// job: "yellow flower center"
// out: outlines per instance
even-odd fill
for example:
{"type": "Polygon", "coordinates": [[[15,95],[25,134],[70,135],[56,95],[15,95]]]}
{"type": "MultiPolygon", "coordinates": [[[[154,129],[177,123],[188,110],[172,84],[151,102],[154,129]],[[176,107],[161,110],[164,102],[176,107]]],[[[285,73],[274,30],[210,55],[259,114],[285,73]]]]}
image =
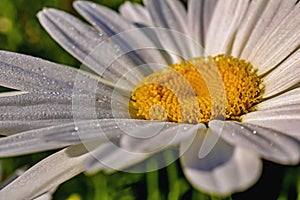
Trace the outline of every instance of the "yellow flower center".
{"type": "Polygon", "coordinates": [[[243,60],[240,60],[231,56],[220,55],[213,57],[201,57],[169,66],[165,70],[160,70],[144,78],[136,87],[131,96],[130,103],[130,113],[132,117],[140,119],[190,123],[206,123],[216,116],[215,110],[221,104],[222,98],[214,97],[210,92],[208,85],[211,84],[213,88],[217,81],[216,75],[213,72],[212,66],[217,69],[220,79],[223,83],[223,90],[225,98],[224,107],[224,119],[239,120],[240,116],[248,112],[250,108],[261,100],[262,89],[260,87],[262,82],[251,65],[251,64],[243,60]],[[211,77],[206,75],[211,73],[211,77]]]}

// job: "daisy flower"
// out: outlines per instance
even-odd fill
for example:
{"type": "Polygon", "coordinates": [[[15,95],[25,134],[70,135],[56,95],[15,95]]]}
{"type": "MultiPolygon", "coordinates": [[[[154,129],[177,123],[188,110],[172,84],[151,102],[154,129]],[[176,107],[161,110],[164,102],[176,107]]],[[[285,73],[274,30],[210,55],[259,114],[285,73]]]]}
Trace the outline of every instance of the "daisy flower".
{"type": "Polygon", "coordinates": [[[119,13],[88,1],[75,1],[74,7],[90,25],[62,11],[47,8],[38,13],[39,20],[48,33],[67,51],[82,63],[82,68],[76,69],[29,56],[5,51],[0,51],[0,85],[14,89],[14,92],[1,93],[0,133],[5,137],[0,138],[0,157],[10,157],[54,149],[62,149],[33,166],[1,190],[0,197],[6,199],[31,199],[50,194],[58,185],[84,171],[88,172],[126,170],[137,172],[156,169],[170,163],[162,162],[152,168],[143,167],[143,161],[152,156],[156,156],[165,149],[173,149],[180,161],[185,176],[194,187],[205,192],[223,196],[247,189],[256,182],[261,173],[262,159],[282,164],[298,164],[300,156],[299,135],[300,121],[300,67],[300,4],[295,0],[208,0],[189,0],[187,10],[179,0],[145,0],[143,6],[127,2],[121,6],[119,13]],[[140,163],[139,168],[127,168],[140,163]]]}

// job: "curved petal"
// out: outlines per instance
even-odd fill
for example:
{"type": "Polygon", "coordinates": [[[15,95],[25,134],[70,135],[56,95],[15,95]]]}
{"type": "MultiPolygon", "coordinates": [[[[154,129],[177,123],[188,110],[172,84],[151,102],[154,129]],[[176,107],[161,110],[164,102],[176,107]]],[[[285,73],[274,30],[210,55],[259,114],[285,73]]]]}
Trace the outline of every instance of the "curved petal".
{"type": "Polygon", "coordinates": [[[166,28],[167,28],[178,31],[182,33],[188,33],[188,29],[186,21],[187,21],[187,13],[183,5],[180,1],[176,0],[156,1],[158,0],[146,0],[146,7],[149,11],[154,24],[155,25],[159,27],[166,28]]]}
{"type": "Polygon", "coordinates": [[[206,52],[210,55],[226,54],[229,53],[233,40],[237,30],[238,29],[249,4],[248,0],[243,1],[235,0],[229,0],[227,1],[218,1],[213,15],[211,21],[209,28],[206,35],[205,42],[205,48],[206,52]]]}
{"type": "Polygon", "coordinates": [[[11,91],[7,92],[1,92],[0,95],[0,99],[6,97],[8,97],[20,95],[29,94],[27,92],[21,91],[11,91]]]}
{"type": "MultiPolygon", "coordinates": [[[[207,34],[209,27],[211,23],[212,18],[215,12],[215,9],[217,5],[219,0],[211,0],[207,1],[204,1],[203,19],[203,23],[204,39],[203,37],[205,43],[206,40],[207,34]]],[[[206,47],[206,44],[205,45],[206,47]]]]}
{"type": "Polygon", "coordinates": [[[111,142],[108,142],[101,145],[97,148],[91,152],[91,159],[89,159],[89,161],[85,163],[85,167],[87,172],[92,174],[100,170],[102,170],[110,173],[115,171],[124,170],[124,169],[129,167],[146,159],[152,155],[151,153],[140,153],[130,152],[118,146],[111,142]]]}
{"type": "MultiPolygon", "coordinates": [[[[249,38],[245,38],[243,42],[246,42],[245,46],[242,51],[241,58],[247,60],[247,59],[253,50],[255,46],[258,42],[263,36],[264,35],[268,33],[268,29],[269,29],[273,26],[273,22],[277,20],[275,18],[279,17],[279,19],[283,19],[281,15],[285,16],[284,12],[286,12],[294,6],[295,2],[291,1],[286,1],[276,0],[274,1],[269,1],[262,14],[258,19],[257,23],[254,24],[254,27],[249,27],[253,29],[248,29],[249,33],[245,32],[242,34],[246,35],[250,33],[250,34],[249,38]]],[[[243,36],[239,38],[241,39],[243,38],[243,36]]]]}
{"type": "Polygon", "coordinates": [[[0,121],[0,135],[4,135],[7,136],[35,129],[38,129],[48,127],[56,126],[67,123],[71,123],[75,120],[71,119],[53,119],[51,120],[31,120],[27,121],[23,120],[10,120],[0,121]]]}
{"type": "MultiPolygon", "coordinates": [[[[158,37],[162,45],[166,49],[173,49],[177,52],[179,52],[179,55],[171,55],[174,60],[173,62],[178,62],[182,59],[179,57],[183,57],[185,59],[191,59],[194,57],[191,51],[191,44],[184,42],[175,36],[172,31],[178,31],[183,34],[188,34],[188,27],[186,22],[187,20],[187,14],[185,9],[181,3],[177,0],[169,0],[165,1],[155,0],[146,0],[145,3],[148,10],[152,19],[153,23],[156,27],[170,29],[171,31],[162,33],[161,31],[158,37]]],[[[198,54],[194,56],[199,56],[198,54]]]]}
{"type": "Polygon", "coordinates": [[[266,110],[280,107],[293,105],[297,104],[300,105],[300,88],[296,88],[296,89],[291,90],[278,96],[271,98],[267,100],[263,101],[255,106],[255,110],[259,110],[258,111],[262,110],[266,110]]]}
{"type": "Polygon", "coordinates": [[[288,57],[292,53],[297,49],[300,43],[300,25],[299,27],[300,19],[300,5],[298,2],[293,8],[285,18],[278,19],[278,25],[272,30],[268,30],[268,35],[263,41],[258,44],[259,46],[253,49],[251,54],[247,60],[251,62],[252,65],[258,67],[258,75],[262,75],[268,72],[274,68],[288,57]]]}
{"type": "Polygon", "coordinates": [[[263,97],[266,98],[271,97],[269,96],[275,95],[282,92],[287,89],[299,83],[300,83],[300,75],[299,77],[300,71],[300,50],[298,50],[292,54],[282,63],[271,72],[263,78],[263,83],[265,87],[263,97]]]}
{"type": "Polygon", "coordinates": [[[0,157],[6,157],[20,155],[54,149],[76,144],[85,143],[93,141],[106,141],[111,139],[118,138],[123,134],[143,124],[143,120],[137,121],[129,119],[121,120],[123,119],[100,119],[98,120],[89,120],[75,121],[71,123],[67,123],[61,124],[54,126],[21,132],[7,137],[0,138],[0,157]]]}
{"type": "Polygon", "coordinates": [[[128,1],[125,2],[125,3],[121,5],[119,10],[122,16],[126,18],[128,20],[134,23],[142,24],[146,26],[152,26],[152,22],[150,16],[150,15],[146,9],[142,6],[141,5],[132,3],[128,1]]]}
{"type": "Polygon", "coordinates": [[[204,9],[203,8],[204,4],[203,0],[189,0],[188,3],[188,10],[187,8],[188,14],[187,18],[188,22],[188,26],[190,34],[199,44],[203,45],[204,37],[203,22],[202,24],[203,18],[203,13],[204,9]]]}
{"type": "Polygon", "coordinates": [[[246,148],[256,153],[265,159],[282,164],[298,164],[300,160],[300,147],[298,141],[280,132],[271,129],[265,128],[255,125],[247,124],[243,123],[241,124],[233,122],[229,122],[214,120],[209,123],[209,126],[212,130],[221,134],[220,136],[227,142],[235,146],[246,148]]]}
{"type": "MultiPolygon", "coordinates": [[[[114,52],[118,55],[124,51],[129,53],[132,58],[137,64],[154,63],[167,64],[167,63],[164,57],[158,49],[159,49],[159,45],[149,37],[148,38],[147,33],[144,33],[143,30],[137,29],[136,25],[133,24],[124,18],[114,11],[105,7],[96,4],[91,2],[85,1],[76,1],[74,4],[75,9],[88,21],[98,30],[106,33],[110,37],[115,35],[112,40],[117,46],[119,46],[118,50],[115,48],[114,52]],[[138,51],[135,47],[144,43],[148,44],[152,47],[153,46],[158,47],[152,51],[138,51]],[[129,35],[125,36],[121,33],[134,29],[137,34],[129,35]]],[[[111,43],[111,40],[107,41],[111,43]]],[[[147,50],[147,48],[143,49],[147,50]]]]}
{"type": "Polygon", "coordinates": [[[144,131],[139,131],[138,136],[136,133],[134,136],[126,135],[122,136],[120,142],[120,146],[130,151],[137,152],[149,153],[153,153],[167,148],[176,146],[185,141],[193,139],[198,130],[201,129],[205,130],[205,125],[201,124],[196,125],[184,124],[177,124],[161,122],[149,122],[153,126],[147,127],[149,131],[151,131],[150,136],[144,131]]]}
{"type": "Polygon", "coordinates": [[[7,87],[21,90],[26,91],[55,91],[67,93],[71,93],[73,88],[72,87],[77,72],[74,69],[37,58],[11,52],[0,51],[0,68],[1,72],[0,81],[0,85],[7,87]],[[57,73],[58,70],[61,73],[57,73]]]}
{"type": "Polygon", "coordinates": [[[232,55],[236,57],[239,57],[244,47],[252,32],[256,25],[259,21],[260,18],[267,6],[268,2],[268,0],[253,0],[255,1],[251,1],[248,9],[241,23],[239,28],[237,30],[236,36],[233,44],[232,51],[232,55]]]}
{"type": "Polygon", "coordinates": [[[28,170],[0,191],[0,199],[31,199],[39,196],[80,173],[85,169],[83,164],[90,156],[86,150],[83,146],[73,146],[60,151],[46,158],[28,170]]]}
{"type": "Polygon", "coordinates": [[[300,108],[299,104],[295,104],[297,105],[290,105],[271,109],[251,112],[243,116],[242,117],[242,122],[253,124],[268,128],[273,129],[299,139],[300,141],[300,135],[299,131],[300,127],[300,108]]]}
{"type": "Polygon", "coordinates": [[[39,58],[6,51],[0,51],[0,68],[1,72],[0,81],[0,85],[7,87],[29,92],[42,93],[45,95],[70,95],[77,91],[81,93],[94,92],[98,88],[101,92],[113,90],[99,81],[106,83],[101,78],[77,69],[57,64],[39,58]],[[81,78],[85,83],[79,84],[81,78]]]}
{"type": "MultiPolygon", "coordinates": [[[[93,97],[82,95],[80,99],[78,96],[76,100],[83,100],[82,105],[74,101],[62,104],[54,103],[49,100],[45,103],[29,105],[6,105],[0,106],[0,120],[2,121],[11,120],[9,121],[16,120],[18,121],[23,120],[37,120],[60,119],[70,119],[75,118],[79,120],[85,119],[102,118],[111,118],[113,115],[111,106],[109,102],[104,102],[96,101],[93,97]]],[[[122,111],[118,111],[120,115],[122,111]]],[[[121,104],[118,105],[121,106],[121,104]]]]}
{"type": "MultiPolygon", "coordinates": [[[[234,147],[221,140],[218,141],[210,153],[205,157],[200,159],[198,154],[204,138],[204,134],[199,134],[190,147],[181,157],[181,162],[184,174],[193,186],[207,193],[224,196],[229,195],[234,192],[241,191],[245,189],[256,182],[261,173],[262,164],[257,155],[238,147],[234,147]]],[[[212,131],[210,134],[214,134],[212,131]]]]}
{"type": "Polygon", "coordinates": [[[58,93],[54,92],[50,95],[42,93],[27,93],[21,92],[7,92],[5,96],[5,93],[1,93],[3,96],[0,97],[0,106],[27,106],[32,105],[45,104],[51,102],[54,104],[67,104],[72,102],[72,97],[70,94],[58,93]]]}
{"type": "MultiPolygon", "coordinates": [[[[124,56],[115,61],[113,68],[105,65],[107,62],[105,61],[106,57],[102,52],[101,56],[96,52],[100,49],[99,47],[107,41],[108,37],[102,33],[100,33],[94,29],[71,15],[59,10],[53,9],[45,9],[37,14],[40,22],[47,31],[52,37],[55,40],[67,51],[76,58],[83,64],[87,66],[94,71],[108,80],[115,82],[119,79],[120,76],[127,72],[131,68],[135,66],[132,60],[124,56]]],[[[115,50],[110,50],[112,51],[106,53],[114,54],[115,50]]]]}

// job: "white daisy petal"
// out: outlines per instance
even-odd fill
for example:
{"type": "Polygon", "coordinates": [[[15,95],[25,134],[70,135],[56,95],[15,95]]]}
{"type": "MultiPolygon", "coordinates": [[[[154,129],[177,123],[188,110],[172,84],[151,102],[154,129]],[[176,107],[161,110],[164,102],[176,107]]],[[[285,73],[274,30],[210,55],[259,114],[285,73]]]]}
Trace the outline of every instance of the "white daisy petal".
{"type": "MultiPolygon", "coordinates": [[[[238,147],[234,147],[221,140],[218,141],[210,153],[205,157],[200,159],[198,156],[201,145],[206,133],[198,134],[198,135],[189,149],[185,152],[181,158],[181,163],[183,167],[184,174],[194,187],[212,194],[225,196],[235,192],[243,190],[253,184],[257,180],[260,175],[262,166],[261,162],[258,156],[244,149],[238,147]]],[[[210,131],[209,134],[217,134],[210,131]]]]}
{"type": "Polygon", "coordinates": [[[8,87],[25,91],[30,91],[51,90],[63,92],[70,92],[72,89],[71,85],[73,81],[76,74],[76,71],[72,69],[40,59],[29,56],[19,54],[10,52],[0,51],[0,71],[1,69],[0,85],[8,87]],[[57,71],[62,72],[57,75],[57,71]],[[10,77],[14,77],[13,79],[10,77]]]}
{"type": "Polygon", "coordinates": [[[300,136],[299,132],[300,126],[300,108],[299,104],[294,104],[296,105],[290,105],[271,109],[251,112],[243,116],[242,117],[242,122],[253,124],[272,129],[285,133],[300,140],[300,136]]]}
{"type": "Polygon", "coordinates": [[[203,8],[203,0],[189,0],[188,3],[188,25],[189,31],[191,35],[198,43],[203,45],[204,31],[202,25],[203,24],[199,21],[202,19],[203,13],[202,14],[203,8]]]}
{"type": "Polygon", "coordinates": [[[147,9],[149,9],[149,11],[155,26],[166,28],[167,28],[178,31],[182,33],[188,33],[188,29],[186,21],[187,21],[187,13],[182,3],[177,0],[168,0],[164,1],[152,0],[146,0],[147,9]]]}
{"type": "Polygon", "coordinates": [[[271,96],[281,92],[299,83],[300,83],[300,75],[299,77],[300,71],[300,49],[294,53],[287,58],[287,59],[271,72],[263,78],[263,83],[265,87],[265,90],[263,96],[265,98],[267,98],[271,96]]]}
{"type": "Polygon", "coordinates": [[[114,11],[105,7],[86,1],[76,1],[74,4],[75,9],[88,21],[94,26],[97,30],[105,32],[108,36],[112,36],[116,34],[119,34],[114,37],[113,36],[113,41],[117,43],[120,47],[119,52],[117,52],[118,55],[123,52],[120,49],[128,53],[130,53],[133,58],[138,64],[153,63],[168,64],[160,51],[154,51],[160,47],[148,37],[142,30],[136,29],[137,27],[133,24],[122,17],[114,11]],[[127,33],[125,38],[124,35],[118,33],[121,33],[132,29],[136,30],[135,31],[136,35],[128,34],[127,33]],[[140,48],[145,49],[153,47],[153,46],[157,48],[151,51],[151,53],[144,51],[135,51],[140,48]]]}
{"type": "MultiPolygon", "coordinates": [[[[288,106],[289,105],[293,105],[297,104],[300,105],[300,88],[296,88],[280,95],[269,99],[262,102],[256,105],[255,104],[255,109],[258,110],[266,110],[275,108],[280,107],[288,106]]],[[[277,81],[281,81],[281,79],[277,79],[277,81]]]]}
{"type": "Polygon", "coordinates": [[[266,7],[268,4],[268,0],[255,0],[250,2],[249,8],[245,14],[245,15],[242,21],[241,25],[237,31],[237,32],[233,45],[231,55],[236,56],[234,57],[239,57],[247,41],[250,36],[253,29],[254,29],[266,7]]]}
{"type": "Polygon", "coordinates": [[[205,42],[206,48],[206,52],[210,55],[215,55],[224,53],[228,53],[230,49],[229,49],[232,44],[235,34],[240,25],[240,23],[249,4],[248,0],[243,1],[235,0],[230,0],[228,1],[218,1],[218,5],[217,3],[214,14],[212,18],[211,23],[208,30],[205,42]]]}
{"type": "Polygon", "coordinates": [[[43,132],[44,138],[46,141],[55,142],[67,143],[71,144],[75,144],[83,142],[113,138],[119,137],[125,134],[136,133],[140,127],[147,128],[151,122],[143,120],[121,119],[98,119],[100,120],[78,121],[74,124],[69,124],[67,127],[66,125],[54,127],[47,129],[48,133],[43,132]],[[76,127],[77,131],[74,131],[76,127]]]}
{"type": "MultiPolygon", "coordinates": [[[[23,106],[0,106],[0,121],[11,120],[18,120],[16,121],[25,120],[36,120],[59,119],[71,119],[75,117],[77,119],[89,119],[93,117],[104,118],[108,118],[107,117],[111,118],[113,114],[111,110],[111,106],[106,103],[108,105],[99,105],[98,103],[89,105],[79,105],[68,103],[70,104],[63,104],[46,103],[42,104],[23,106]],[[74,106],[77,106],[75,110],[74,106]]],[[[120,110],[118,114],[122,114],[120,110]]],[[[93,98],[92,101],[96,101],[93,98]]]]}
{"type": "MultiPolygon", "coordinates": [[[[14,96],[28,94],[28,92],[20,91],[11,91],[7,92],[1,92],[0,95],[0,101],[1,99],[1,98],[14,96]]],[[[0,105],[2,105],[1,102],[0,105]]]]}
{"type": "Polygon", "coordinates": [[[118,170],[122,170],[133,165],[142,161],[151,156],[153,154],[147,153],[136,153],[127,151],[117,146],[113,143],[112,142],[108,142],[99,146],[97,149],[93,150],[92,155],[93,157],[89,161],[85,163],[86,171],[89,173],[94,173],[100,170],[103,170],[107,172],[113,172],[118,170]]]}
{"type": "Polygon", "coordinates": [[[70,105],[46,103],[47,104],[42,104],[26,106],[0,106],[0,119],[1,121],[6,120],[32,120],[53,119],[68,119],[72,118],[72,105],[70,105]]]}
{"type": "Polygon", "coordinates": [[[205,125],[201,124],[196,125],[167,123],[161,122],[162,123],[154,122],[149,122],[153,127],[149,128],[149,130],[157,130],[157,133],[151,137],[145,135],[145,131],[139,131],[139,135],[132,136],[126,135],[121,137],[120,144],[121,146],[130,151],[137,152],[149,153],[153,153],[169,147],[172,147],[176,146],[182,142],[187,140],[194,139],[195,135],[199,129],[205,129],[205,125]],[[161,127],[161,129],[157,129],[157,127],[161,127]]]}
{"type": "Polygon", "coordinates": [[[22,155],[39,152],[54,149],[56,149],[68,146],[67,144],[61,143],[51,143],[43,141],[39,134],[41,134],[39,130],[41,129],[36,129],[38,130],[24,132],[9,136],[2,138],[0,138],[0,157],[9,157],[22,155]]]}
{"type": "Polygon", "coordinates": [[[72,98],[70,94],[58,93],[52,93],[52,95],[50,95],[42,93],[36,93],[16,92],[7,92],[7,94],[5,93],[0,93],[4,95],[0,97],[0,105],[3,106],[25,106],[50,103],[48,102],[50,101],[54,104],[65,104],[70,103],[72,102],[72,98]]]}
{"type": "MultiPolygon", "coordinates": [[[[204,1],[203,14],[203,30],[204,34],[203,41],[206,41],[207,34],[209,27],[210,26],[212,17],[213,17],[214,11],[219,0],[211,0],[207,1],[204,1]]],[[[206,44],[205,45],[206,47],[206,44]]]]}
{"type": "Polygon", "coordinates": [[[56,187],[52,188],[52,189],[48,191],[33,199],[34,200],[52,200],[53,198],[53,193],[56,191],[57,187],[56,187]]]}
{"type": "MultiPolygon", "coordinates": [[[[83,64],[87,66],[98,74],[102,75],[106,79],[115,82],[125,73],[131,68],[135,65],[132,61],[125,56],[120,58],[115,62],[114,62],[112,67],[108,67],[107,63],[103,61],[106,57],[100,51],[99,55],[97,52],[102,50],[102,46],[108,38],[108,37],[89,26],[85,24],[73,16],[61,11],[54,9],[44,9],[43,11],[39,12],[38,17],[40,21],[43,26],[52,37],[67,51],[76,58],[83,64]]],[[[113,49],[110,53],[114,55],[113,49]]]]}
{"type": "Polygon", "coordinates": [[[98,141],[104,141],[118,137],[129,129],[131,129],[136,125],[129,119],[124,120],[112,119],[102,119],[98,120],[87,120],[77,121],[70,123],[62,123],[55,126],[48,127],[31,130],[23,132],[6,137],[0,139],[0,156],[4,157],[32,153],[52,149],[63,147],[73,144],[78,144],[83,142],[98,141]],[[128,125],[124,125],[124,123],[128,123],[128,125]]]}
{"type": "Polygon", "coordinates": [[[173,31],[179,32],[184,34],[188,33],[188,26],[186,22],[187,18],[187,14],[182,4],[177,0],[169,0],[165,1],[153,0],[146,0],[145,3],[148,10],[155,26],[172,30],[168,32],[158,32],[159,37],[158,37],[163,47],[167,50],[172,50],[176,55],[172,55],[174,62],[182,60],[177,56],[181,56],[185,59],[190,59],[194,57],[191,51],[191,44],[187,43],[186,41],[182,41],[182,37],[176,36],[173,31]]]}
{"type": "Polygon", "coordinates": [[[131,22],[141,24],[146,26],[150,26],[152,25],[152,21],[151,20],[150,15],[146,9],[142,6],[139,4],[135,4],[128,1],[121,5],[119,10],[122,16],[124,17],[131,22]]]}
{"type": "Polygon", "coordinates": [[[57,126],[62,124],[69,123],[73,122],[75,120],[71,119],[53,119],[49,120],[35,120],[37,121],[32,120],[28,121],[22,120],[10,120],[0,121],[0,135],[4,135],[6,136],[11,135],[22,132],[30,130],[42,128],[47,127],[57,126]]]}
{"type": "MultiPolygon", "coordinates": [[[[294,6],[295,2],[291,1],[272,0],[274,1],[268,1],[268,3],[260,17],[258,19],[257,23],[254,24],[254,27],[250,27],[253,29],[246,30],[249,32],[243,32],[242,37],[240,31],[237,36],[239,39],[241,43],[242,39],[245,46],[242,50],[242,53],[240,57],[243,59],[247,59],[253,50],[254,46],[257,45],[258,41],[262,38],[264,34],[269,34],[268,29],[272,27],[275,20],[275,18],[280,17],[279,19],[283,19],[283,16],[279,14],[281,13],[284,15],[283,11],[284,11],[288,10],[294,6]]],[[[240,49],[236,48],[234,54],[232,55],[239,55],[241,49],[240,49]]],[[[239,48],[243,47],[239,46],[239,48]]]]}
{"type": "Polygon", "coordinates": [[[280,24],[271,32],[270,31],[268,36],[262,43],[259,47],[254,49],[251,54],[247,60],[251,62],[252,65],[258,68],[258,75],[262,75],[269,71],[275,67],[280,63],[295,50],[299,46],[300,42],[300,25],[299,27],[300,19],[300,4],[297,4],[289,14],[283,19],[277,19],[282,20],[280,24]]]}
{"type": "MultiPolygon", "coordinates": [[[[84,62],[86,58],[95,47],[104,41],[105,37],[102,37],[100,33],[71,15],[62,11],[54,9],[44,9],[38,13],[38,17],[40,22],[49,34],[59,43],[72,55],[80,61],[84,62]]],[[[93,63],[89,63],[91,68],[93,64],[97,67],[98,64],[96,59],[93,63]]]]}
{"type": "Polygon", "coordinates": [[[261,127],[256,125],[246,124],[243,123],[241,124],[233,122],[227,122],[216,120],[212,120],[214,121],[209,122],[209,126],[212,130],[216,132],[220,132],[222,138],[229,143],[233,145],[242,147],[248,149],[257,153],[264,158],[278,163],[285,164],[298,164],[300,160],[300,147],[298,141],[280,132],[270,129],[261,127]]]}
{"type": "Polygon", "coordinates": [[[60,151],[48,157],[37,164],[31,168],[7,186],[0,191],[0,199],[31,199],[39,196],[44,193],[48,191],[76,175],[80,173],[84,170],[83,163],[88,159],[90,155],[86,153],[86,149],[82,146],[73,146],[60,151]]]}
{"type": "MultiPolygon", "coordinates": [[[[42,93],[51,95],[56,94],[62,93],[66,95],[68,94],[72,94],[76,89],[81,89],[82,94],[85,90],[89,89],[89,85],[81,88],[78,88],[78,84],[74,88],[74,80],[79,76],[83,78],[91,83],[96,83],[100,80],[89,74],[73,68],[57,64],[37,58],[12,52],[0,51],[0,71],[1,69],[0,85],[11,88],[32,92],[42,93]],[[56,73],[59,71],[61,73],[56,73]]],[[[98,86],[101,88],[107,88],[107,86],[100,85],[98,86]]],[[[93,88],[90,90],[94,92],[95,88],[93,88]]]]}

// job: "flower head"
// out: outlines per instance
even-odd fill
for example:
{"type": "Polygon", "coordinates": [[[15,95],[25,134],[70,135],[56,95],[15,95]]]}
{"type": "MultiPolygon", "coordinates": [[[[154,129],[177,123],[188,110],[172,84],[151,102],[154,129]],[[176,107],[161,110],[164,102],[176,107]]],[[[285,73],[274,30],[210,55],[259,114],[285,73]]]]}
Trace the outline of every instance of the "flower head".
{"type": "MultiPolygon", "coordinates": [[[[247,189],[259,178],[262,166],[260,158],[283,164],[298,164],[300,159],[299,132],[300,107],[299,84],[300,4],[296,1],[257,1],[243,0],[221,1],[189,0],[187,11],[179,0],[144,0],[145,7],[127,2],[120,9],[120,14],[99,5],[86,1],[76,1],[73,6],[92,26],[64,12],[53,9],[45,9],[37,14],[41,24],[62,47],[91,70],[76,69],[24,55],[0,51],[0,85],[19,90],[1,94],[0,133],[6,137],[0,138],[0,157],[7,157],[52,149],[64,148],[31,168],[0,191],[0,197],[21,198],[33,198],[50,191],[66,180],[84,171],[90,172],[124,170],[153,156],[166,149],[175,149],[186,177],[195,188],[213,194],[226,195],[247,189]]],[[[139,168],[141,172],[147,169],[139,168]]]]}

